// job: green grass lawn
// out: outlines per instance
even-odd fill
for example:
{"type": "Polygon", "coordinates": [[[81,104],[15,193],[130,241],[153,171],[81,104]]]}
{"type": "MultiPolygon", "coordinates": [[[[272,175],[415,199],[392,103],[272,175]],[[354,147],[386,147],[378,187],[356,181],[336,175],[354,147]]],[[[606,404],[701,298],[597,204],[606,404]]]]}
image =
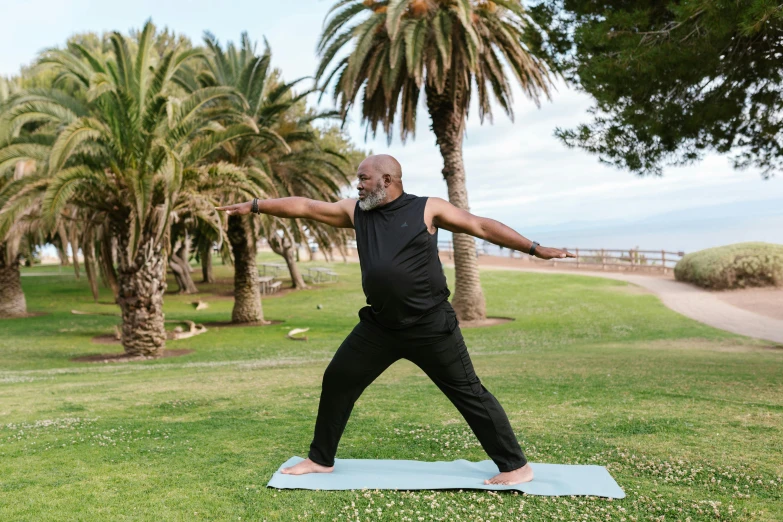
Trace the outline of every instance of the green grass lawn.
{"type": "MultiPolygon", "coordinates": [[[[395,520],[783,520],[783,348],[716,330],[669,311],[658,299],[622,282],[574,275],[488,271],[481,273],[490,315],[516,318],[506,325],[463,330],[479,378],[501,401],[530,461],[606,465],[628,496],[622,500],[579,497],[552,498],[481,491],[311,491],[266,489],[265,485],[278,466],[295,454],[306,458],[319,400],[321,376],[332,355],[358,319],[357,310],[364,304],[358,265],[337,263],[338,283],[264,299],[265,318],[285,321],[276,325],[240,328],[218,327],[201,336],[168,343],[169,348],[192,348],[191,355],[144,362],[97,364],[71,362],[72,357],[122,350],[118,345],[93,344],[92,337],[112,333],[118,317],[71,314],[71,310],[116,313],[107,291],[93,304],[85,278],[77,281],[68,267],[37,267],[24,272],[52,274],[23,278],[29,311],[45,315],[0,322],[0,520],[395,520]],[[285,339],[288,328],[310,327],[308,343],[285,339]]],[[[336,457],[475,461],[488,459],[459,413],[417,367],[401,360],[371,385],[357,403],[336,457]]],[[[165,295],[166,319],[190,319],[201,322],[230,320],[231,269],[217,264],[215,285],[201,285],[198,296],[165,295]],[[196,312],[190,302],[200,297],[210,308],[196,312]]]]}

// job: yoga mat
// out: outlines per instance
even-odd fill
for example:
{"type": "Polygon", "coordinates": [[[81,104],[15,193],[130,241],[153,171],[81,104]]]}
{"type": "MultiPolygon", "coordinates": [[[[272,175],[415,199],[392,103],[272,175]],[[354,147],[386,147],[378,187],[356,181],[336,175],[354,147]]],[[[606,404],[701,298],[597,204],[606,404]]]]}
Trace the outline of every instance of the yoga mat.
{"type": "Polygon", "coordinates": [[[530,463],[534,473],[534,481],[515,485],[486,485],[482,482],[500,472],[492,460],[473,462],[462,459],[449,462],[427,462],[407,460],[335,459],[334,471],[330,473],[313,473],[295,476],[280,473],[280,469],[294,465],[305,459],[295,456],[284,463],[273,475],[267,486],[280,489],[340,490],[355,489],[397,489],[401,490],[448,489],[516,490],[533,495],[555,496],[564,495],[586,495],[621,499],[626,495],[603,465],[569,465],[530,463]]]}

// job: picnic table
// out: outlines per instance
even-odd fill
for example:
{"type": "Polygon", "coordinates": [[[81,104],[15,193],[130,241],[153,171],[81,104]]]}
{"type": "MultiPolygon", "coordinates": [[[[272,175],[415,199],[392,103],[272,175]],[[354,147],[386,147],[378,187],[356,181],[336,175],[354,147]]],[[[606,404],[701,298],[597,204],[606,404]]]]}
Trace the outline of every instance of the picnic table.
{"type": "Polygon", "coordinates": [[[287,265],[279,263],[262,263],[261,265],[263,268],[263,275],[266,276],[266,271],[268,267],[273,276],[276,276],[279,271],[287,269],[287,265]]]}
{"type": "Polygon", "coordinates": [[[336,282],[338,275],[329,268],[321,267],[307,267],[308,275],[313,283],[330,282],[336,282]]]}
{"type": "Polygon", "coordinates": [[[274,280],[274,276],[260,276],[258,279],[260,285],[260,289],[262,294],[269,294],[270,287],[274,280]]]}

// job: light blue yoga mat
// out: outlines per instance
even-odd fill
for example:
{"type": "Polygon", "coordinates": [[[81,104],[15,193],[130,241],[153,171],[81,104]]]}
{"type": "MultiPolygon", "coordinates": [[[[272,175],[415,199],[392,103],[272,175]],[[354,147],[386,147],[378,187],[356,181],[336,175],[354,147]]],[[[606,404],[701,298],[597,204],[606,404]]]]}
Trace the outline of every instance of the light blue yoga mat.
{"type": "Polygon", "coordinates": [[[530,463],[534,473],[534,481],[516,485],[486,485],[482,482],[497,474],[499,470],[493,461],[470,462],[462,459],[449,462],[428,462],[405,460],[337,459],[332,473],[313,473],[295,476],[280,473],[280,469],[294,465],[305,459],[295,456],[284,463],[272,477],[267,486],[280,489],[338,490],[359,489],[395,489],[400,490],[451,489],[516,490],[529,494],[549,496],[572,495],[588,495],[620,499],[626,497],[624,492],[604,467],[596,465],[567,465],[530,463]]]}

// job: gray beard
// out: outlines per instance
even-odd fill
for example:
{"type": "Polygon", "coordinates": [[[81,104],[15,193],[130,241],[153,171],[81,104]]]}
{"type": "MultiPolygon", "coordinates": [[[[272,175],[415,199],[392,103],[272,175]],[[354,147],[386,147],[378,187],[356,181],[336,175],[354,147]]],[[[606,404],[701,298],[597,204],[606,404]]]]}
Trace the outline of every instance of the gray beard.
{"type": "Polygon", "coordinates": [[[382,184],[378,189],[368,194],[364,199],[359,201],[359,205],[360,209],[365,211],[370,210],[378,206],[382,201],[386,199],[387,195],[385,188],[382,184]]]}

